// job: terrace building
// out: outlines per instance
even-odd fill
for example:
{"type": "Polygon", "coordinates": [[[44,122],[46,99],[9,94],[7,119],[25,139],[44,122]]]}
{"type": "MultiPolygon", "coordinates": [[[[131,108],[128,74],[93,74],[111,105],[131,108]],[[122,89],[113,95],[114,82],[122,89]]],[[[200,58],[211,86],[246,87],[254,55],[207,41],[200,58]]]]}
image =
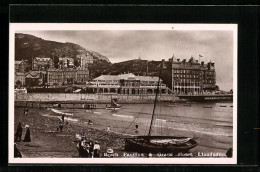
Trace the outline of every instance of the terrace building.
{"type": "Polygon", "coordinates": [[[86,68],[91,64],[93,64],[93,60],[94,62],[93,57],[94,56],[91,56],[88,52],[87,55],[83,54],[81,54],[77,55],[77,59],[79,59],[81,68],[86,68]]]}
{"type": "Polygon", "coordinates": [[[78,67],[79,68],[73,69],[75,68],[59,69],[54,69],[56,68],[48,69],[47,72],[47,81],[48,85],[56,85],[73,84],[77,84],[75,83],[82,84],[86,84],[86,83],[89,79],[89,70],[78,67]]]}
{"type": "Polygon", "coordinates": [[[15,72],[25,72],[26,70],[29,66],[27,61],[23,60],[19,61],[15,61],[15,72]]]}
{"type": "Polygon", "coordinates": [[[41,70],[45,70],[50,68],[54,68],[54,63],[52,59],[51,58],[39,57],[35,57],[34,59],[33,57],[32,64],[32,70],[36,70],[40,71],[41,70]]]}

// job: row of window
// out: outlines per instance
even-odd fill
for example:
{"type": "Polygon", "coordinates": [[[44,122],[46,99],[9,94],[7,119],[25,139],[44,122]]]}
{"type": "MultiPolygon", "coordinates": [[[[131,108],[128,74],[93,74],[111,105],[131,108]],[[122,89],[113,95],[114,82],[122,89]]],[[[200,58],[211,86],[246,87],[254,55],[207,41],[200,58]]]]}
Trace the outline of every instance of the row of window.
{"type": "Polygon", "coordinates": [[[199,86],[199,83],[182,83],[174,82],[174,86],[192,86],[190,87],[195,86],[199,86]]]}
{"type": "Polygon", "coordinates": [[[190,70],[173,70],[174,73],[177,74],[181,73],[186,74],[193,74],[197,75],[200,74],[211,75],[215,75],[215,71],[204,71],[206,72],[202,71],[190,70]]]}

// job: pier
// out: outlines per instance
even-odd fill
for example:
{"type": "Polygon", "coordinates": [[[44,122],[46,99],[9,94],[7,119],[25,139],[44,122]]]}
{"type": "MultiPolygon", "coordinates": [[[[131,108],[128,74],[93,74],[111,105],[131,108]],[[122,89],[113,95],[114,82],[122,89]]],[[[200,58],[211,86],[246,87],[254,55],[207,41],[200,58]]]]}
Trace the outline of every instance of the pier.
{"type": "Polygon", "coordinates": [[[176,96],[180,99],[184,99],[192,102],[199,102],[216,101],[233,101],[233,94],[210,94],[206,95],[207,94],[203,95],[178,95],[176,96]]]}

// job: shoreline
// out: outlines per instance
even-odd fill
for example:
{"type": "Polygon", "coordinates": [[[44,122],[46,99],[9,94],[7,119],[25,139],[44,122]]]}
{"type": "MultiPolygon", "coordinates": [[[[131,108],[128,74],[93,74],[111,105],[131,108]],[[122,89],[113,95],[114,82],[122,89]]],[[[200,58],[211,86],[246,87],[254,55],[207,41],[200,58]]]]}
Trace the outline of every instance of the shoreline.
{"type": "MultiPolygon", "coordinates": [[[[23,108],[19,108],[15,107],[15,116],[14,133],[16,132],[16,128],[19,121],[22,122],[22,127],[29,125],[31,130],[31,134],[32,142],[16,142],[18,148],[22,154],[26,157],[35,158],[44,157],[67,158],[77,158],[79,154],[76,147],[77,144],[73,142],[76,140],[76,133],[82,134],[85,133],[87,139],[94,141],[99,141],[101,148],[101,152],[103,156],[108,148],[112,148],[117,154],[121,158],[127,158],[129,153],[135,155],[134,152],[128,152],[124,151],[124,138],[129,136],[123,134],[125,133],[108,132],[103,129],[96,129],[100,126],[94,126],[88,125],[83,121],[72,121],[68,120],[70,124],[64,127],[63,133],[57,132],[56,127],[57,129],[58,122],[61,115],[54,112],[50,109],[40,108],[29,108],[28,116],[23,115],[23,108]]],[[[222,143],[215,143],[215,147],[210,147],[212,141],[205,141],[198,138],[199,144],[196,148],[193,148],[190,152],[193,156],[191,157],[198,157],[199,152],[205,152],[209,151],[215,153],[222,153],[222,154],[226,152],[226,145],[222,143]]],[[[215,136],[215,138],[221,138],[221,136],[215,136]]],[[[175,158],[179,156],[172,156],[168,156],[175,158]]],[[[152,157],[162,157],[156,155],[152,157]]],[[[137,157],[129,155],[131,157],[137,157]]],[[[144,157],[148,158],[146,155],[144,157]]]]}

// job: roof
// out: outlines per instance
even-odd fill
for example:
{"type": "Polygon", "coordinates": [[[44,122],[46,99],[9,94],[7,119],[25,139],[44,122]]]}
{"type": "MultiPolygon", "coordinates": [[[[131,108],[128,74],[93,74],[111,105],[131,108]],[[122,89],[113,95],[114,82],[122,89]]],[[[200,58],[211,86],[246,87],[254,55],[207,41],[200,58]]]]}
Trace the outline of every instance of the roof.
{"type": "Polygon", "coordinates": [[[42,72],[39,71],[31,71],[26,74],[26,78],[39,78],[40,77],[40,73],[42,72]]]}
{"type": "Polygon", "coordinates": [[[41,61],[47,61],[51,60],[51,58],[47,58],[39,57],[35,57],[36,60],[41,61]]]}
{"type": "Polygon", "coordinates": [[[15,75],[20,76],[25,76],[27,74],[23,72],[15,72],[15,75]]]}
{"type": "Polygon", "coordinates": [[[15,61],[15,65],[22,63],[22,61],[15,61]]]}
{"type": "Polygon", "coordinates": [[[92,80],[119,80],[124,79],[126,80],[131,79],[143,81],[158,81],[158,77],[144,76],[137,76],[132,73],[127,74],[113,75],[102,75],[92,80]]]}

